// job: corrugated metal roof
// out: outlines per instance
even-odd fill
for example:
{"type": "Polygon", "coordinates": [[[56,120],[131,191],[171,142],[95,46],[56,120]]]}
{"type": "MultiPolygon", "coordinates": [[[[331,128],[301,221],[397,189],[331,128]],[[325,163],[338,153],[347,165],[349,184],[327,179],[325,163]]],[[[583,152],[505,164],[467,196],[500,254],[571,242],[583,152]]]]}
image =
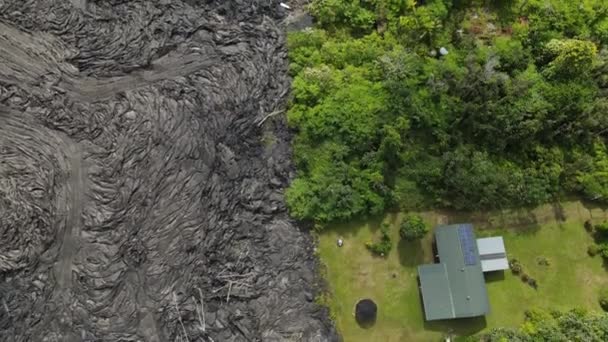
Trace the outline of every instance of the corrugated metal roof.
{"type": "Polygon", "coordinates": [[[493,237],[483,238],[477,239],[477,244],[479,252],[479,255],[483,258],[484,255],[495,254],[506,254],[503,237],[493,237]]]}
{"type": "Polygon", "coordinates": [[[445,270],[445,278],[427,272],[420,273],[421,269],[425,272],[427,265],[419,267],[419,274],[421,282],[423,300],[425,307],[425,315],[427,320],[432,320],[480,316],[489,312],[489,306],[486,288],[476,243],[468,244],[466,246],[474,256],[474,263],[469,262],[465,263],[463,248],[459,234],[464,230],[472,234],[472,225],[467,224],[436,227],[435,235],[439,257],[441,263],[427,266],[436,266],[432,270],[438,272],[442,266],[445,270]],[[453,314],[448,314],[448,310],[440,309],[447,305],[451,305],[453,314]],[[446,285],[449,290],[451,304],[446,298],[446,285]],[[430,286],[431,282],[443,282],[443,284],[430,286]]]}
{"type": "Polygon", "coordinates": [[[509,264],[507,259],[505,258],[501,258],[497,259],[481,260],[482,271],[485,272],[489,272],[503,270],[509,269],[509,264]]]}
{"type": "Polygon", "coordinates": [[[455,317],[455,315],[451,292],[447,275],[447,271],[444,264],[429,264],[419,266],[418,271],[423,299],[425,313],[427,320],[440,319],[447,317],[455,317]],[[433,300],[425,300],[431,298],[433,300]]]}

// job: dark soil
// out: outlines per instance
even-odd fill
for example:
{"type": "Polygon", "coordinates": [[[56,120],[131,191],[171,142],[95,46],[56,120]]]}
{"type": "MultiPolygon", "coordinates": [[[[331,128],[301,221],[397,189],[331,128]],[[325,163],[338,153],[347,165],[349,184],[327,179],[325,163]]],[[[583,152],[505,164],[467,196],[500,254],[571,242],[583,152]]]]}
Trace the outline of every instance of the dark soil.
{"type": "Polygon", "coordinates": [[[316,280],[312,238],[289,221],[282,194],[293,173],[289,147],[289,135],[281,115],[289,88],[284,31],[285,12],[277,1],[247,0],[220,1],[170,0],[0,0],[0,341],[329,341],[338,340],[325,310],[313,304],[316,280]]]}

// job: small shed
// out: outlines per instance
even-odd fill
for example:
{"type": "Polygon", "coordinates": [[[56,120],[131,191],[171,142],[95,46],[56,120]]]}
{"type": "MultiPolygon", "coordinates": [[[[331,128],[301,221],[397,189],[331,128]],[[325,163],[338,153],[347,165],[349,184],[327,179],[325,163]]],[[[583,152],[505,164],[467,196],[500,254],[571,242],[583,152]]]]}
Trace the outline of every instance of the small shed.
{"type": "Polygon", "coordinates": [[[483,272],[489,272],[509,269],[509,265],[503,238],[501,237],[489,237],[487,238],[483,238],[477,239],[477,245],[482,268],[483,272]]]}

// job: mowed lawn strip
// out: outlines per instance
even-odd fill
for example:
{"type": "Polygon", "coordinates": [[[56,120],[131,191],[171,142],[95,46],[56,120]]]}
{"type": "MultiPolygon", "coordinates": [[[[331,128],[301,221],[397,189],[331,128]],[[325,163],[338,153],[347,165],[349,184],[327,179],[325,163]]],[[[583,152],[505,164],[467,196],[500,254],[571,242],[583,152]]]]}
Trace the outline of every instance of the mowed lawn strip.
{"type": "Polygon", "coordinates": [[[424,322],[417,280],[417,268],[419,264],[432,262],[431,242],[432,231],[420,242],[402,242],[397,231],[402,214],[389,214],[385,219],[391,222],[391,234],[394,246],[387,258],[371,256],[364,243],[376,238],[382,218],[331,227],[322,232],[319,237],[319,254],[325,269],[330,292],[329,303],[338,327],[346,342],[367,341],[436,341],[449,332],[462,336],[497,327],[515,327],[522,323],[525,309],[538,308],[568,309],[576,307],[598,310],[597,293],[600,287],[608,284],[608,275],[599,256],[592,258],[586,254],[587,246],[594,241],[583,227],[583,222],[590,217],[599,222],[606,217],[606,212],[599,208],[588,208],[579,202],[566,202],[559,207],[545,206],[529,211],[506,211],[491,213],[461,213],[429,212],[421,213],[430,227],[443,223],[471,222],[475,225],[477,237],[500,235],[504,237],[509,258],[517,258],[523,266],[523,271],[538,281],[538,290],[534,289],[509,271],[485,276],[490,299],[491,313],[484,318],[431,322],[424,322]],[[354,307],[357,301],[364,298],[372,298],[379,305],[376,325],[364,330],[354,321],[354,307]],[[343,238],[345,243],[342,248],[336,247],[337,238],[343,238]],[[548,266],[538,264],[542,257],[549,262],[548,266]]]}

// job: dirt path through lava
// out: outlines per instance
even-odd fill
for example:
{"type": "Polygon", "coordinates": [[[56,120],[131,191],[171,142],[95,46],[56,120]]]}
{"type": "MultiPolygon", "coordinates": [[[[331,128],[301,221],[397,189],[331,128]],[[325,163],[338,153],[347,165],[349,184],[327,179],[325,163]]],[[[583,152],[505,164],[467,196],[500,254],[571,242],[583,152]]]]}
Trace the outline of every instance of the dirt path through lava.
{"type": "Polygon", "coordinates": [[[158,81],[180,77],[189,75],[203,69],[216,65],[221,64],[221,60],[213,56],[189,55],[171,58],[164,58],[160,60],[152,62],[148,70],[135,71],[128,75],[106,79],[85,78],[60,82],[59,87],[67,89],[76,96],[78,100],[92,102],[107,100],[116,94],[144,87],[158,81]]]}
{"type": "Polygon", "coordinates": [[[74,258],[79,247],[79,239],[81,231],[81,218],[83,206],[83,194],[86,193],[84,174],[82,167],[82,156],[77,145],[71,144],[66,144],[69,149],[67,153],[69,157],[69,163],[68,198],[66,199],[69,204],[67,216],[67,220],[62,238],[60,254],[56,271],[57,286],[60,292],[72,287],[72,270],[74,258]]]}

